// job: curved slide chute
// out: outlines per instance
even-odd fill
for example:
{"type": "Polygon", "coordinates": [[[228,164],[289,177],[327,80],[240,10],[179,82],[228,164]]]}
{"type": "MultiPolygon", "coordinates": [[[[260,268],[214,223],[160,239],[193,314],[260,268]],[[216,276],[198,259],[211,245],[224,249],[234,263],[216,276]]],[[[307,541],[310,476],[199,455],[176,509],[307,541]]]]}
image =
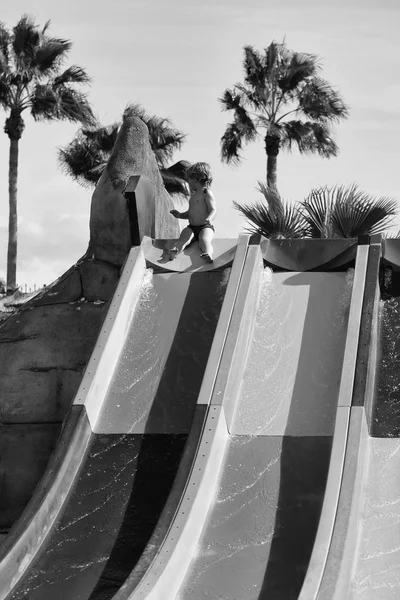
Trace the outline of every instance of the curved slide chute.
{"type": "Polygon", "coordinates": [[[47,471],[25,511],[0,548],[0,599],[77,600],[113,597],[141,559],[140,568],[145,569],[156,550],[155,535],[162,536],[172,518],[189,470],[205,420],[243,271],[250,236],[241,236],[238,241],[215,240],[216,266],[196,262],[197,244],[193,244],[179,259],[186,268],[168,272],[159,249],[160,269],[152,240],[145,238],[140,246],[131,250],[90,360],[47,471]]]}
{"type": "Polygon", "coordinates": [[[361,315],[357,360],[352,372],[350,394],[348,428],[335,431],[334,445],[340,446],[341,473],[334,476],[337,465],[332,461],[329,476],[335,493],[325,501],[313,555],[300,598],[304,600],[393,600],[400,595],[399,541],[400,537],[399,501],[400,493],[400,450],[398,408],[399,373],[398,368],[399,277],[398,273],[400,250],[399,240],[382,240],[373,235],[369,246],[361,315]],[[386,266],[390,270],[382,279],[382,293],[379,283],[386,266]]]}
{"type": "MultiPolygon", "coordinates": [[[[209,408],[206,422],[191,473],[170,529],[148,571],[132,591],[125,584],[114,600],[164,599],[197,600],[208,598],[293,598],[299,595],[312,551],[325,490],[333,436],[337,419],[338,400],[344,395],[347,362],[355,364],[358,348],[352,337],[360,326],[360,295],[356,289],[364,284],[365,252],[359,247],[354,272],[346,267],[353,266],[358,243],[352,240],[330,252],[327,260],[332,263],[335,257],[342,270],[324,272],[325,257],[306,266],[314,271],[282,271],[282,261],[287,261],[287,248],[279,241],[268,242],[267,255],[256,242],[249,246],[241,287],[239,291],[209,408]],[[271,247],[278,270],[274,271],[264,265],[271,265],[271,247]]],[[[302,268],[302,252],[296,253],[296,243],[291,241],[291,267],[302,268]]]]}
{"type": "Polygon", "coordinates": [[[360,502],[368,505],[364,482],[376,483],[377,465],[368,433],[375,407],[378,324],[380,243],[373,238],[354,240],[261,240],[242,235],[239,241],[217,240],[214,265],[202,263],[195,243],[172,263],[167,260],[168,241],[145,238],[129,257],[101,333],[50,465],[28,508],[0,550],[1,599],[73,600],[197,600],[213,598],[324,600],[350,598],[355,581],[365,580],[361,535],[360,502]]]}

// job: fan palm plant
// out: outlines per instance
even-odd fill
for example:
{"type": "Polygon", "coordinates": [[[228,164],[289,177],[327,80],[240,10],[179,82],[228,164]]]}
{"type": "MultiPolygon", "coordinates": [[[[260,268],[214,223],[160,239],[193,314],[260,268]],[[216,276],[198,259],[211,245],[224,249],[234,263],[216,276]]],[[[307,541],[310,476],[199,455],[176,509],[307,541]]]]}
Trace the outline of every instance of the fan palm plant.
{"type": "MultiPolygon", "coordinates": [[[[96,185],[106,165],[115,143],[120,127],[120,122],[106,127],[97,122],[94,127],[80,129],[70,144],[63,148],[59,149],[59,163],[63,171],[83,186],[96,185]]],[[[187,195],[188,191],[184,178],[184,171],[190,164],[185,161],[180,161],[172,166],[168,166],[175,152],[181,148],[186,136],[172,125],[168,119],[147,114],[139,104],[132,104],[126,109],[129,113],[142,119],[149,130],[149,138],[151,147],[156,157],[157,163],[167,191],[171,194],[187,195]]]]}
{"type": "Polygon", "coordinates": [[[277,190],[277,158],[281,149],[291,151],[295,145],[302,154],[318,154],[325,157],[337,156],[338,148],[331,135],[330,128],[332,123],[348,117],[348,110],[339,93],[332,88],[330,84],[319,76],[320,66],[318,58],[314,55],[296,52],[288,49],[285,43],[272,42],[262,53],[257,51],[251,46],[244,46],[244,83],[238,83],[225,91],[220,101],[224,110],[233,111],[233,122],[227,125],[225,132],[221,139],[221,157],[224,162],[240,164],[243,145],[253,141],[262,135],[267,157],[266,181],[268,186],[277,190]]]}
{"type": "Polygon", "coordinates": [[[9,163],[9,219],[7,269],[7,290],[12,291],[16,286],[17,248],[17,194],[19,141],[25,126],[22,114],[28,109],[35,121],[69,120],[73,122],[90,123],[93,119],[92,111],[86,97],[75,86],[89,83],[89,78],[84,69],[78,66],[71,66],[65,70],[60,70],[73,43],[68,40],[52,37],[48,35],[49,21],[41,30],[30,16],[24,15],[11,32],[0,22],[0,105],[7,114],[4,130],[10,140],[9,163]]]}
{"type": "Polygon", "coordinates": [[[300,209],[307,224],[308,236],[315,238],[350,238],[365,234],[372,235],[382,233],[390,226],[394,218],[398,213],[398,203],[396,199],[388,197],[375,197],[360,190],[356,184],[348,186],[335,186],[328,188],[327,186],[312,190],[306,200],[300,203],[300,209]]]}
{"type": "Polygon", "coordinates": [[[269,188],[264,182],[258,182],[258,191],[262,193],[264,197],[264,202],[257,202],[250,204],[246,204],[234,202],[235,207],[248,221],[247,231],[252,234],[259,234],[270,239],[297,238],[302,238],[306,236],[307,230],[307,224],[301,212],[293,205],[281,199],[274,189],[269,188]]]}
{"type": "Polygon", "coordinates": [[[387,237],[394,238],[400,235],[391,235],[385,232],[399,212],[397,199],[387,197],[375,197],[360,190],[357,185],[325,187],[313,189],[305,200],[295,205],[281,199],[274,189],[270,188],[260,181],[257,190],[263,194],[263,201],[247,204],[234,202],[235,207],[248,221],[247,232],[256,233],[270,239],[287,238],[352,238],[363,235],[383,234],[387,237]]]}

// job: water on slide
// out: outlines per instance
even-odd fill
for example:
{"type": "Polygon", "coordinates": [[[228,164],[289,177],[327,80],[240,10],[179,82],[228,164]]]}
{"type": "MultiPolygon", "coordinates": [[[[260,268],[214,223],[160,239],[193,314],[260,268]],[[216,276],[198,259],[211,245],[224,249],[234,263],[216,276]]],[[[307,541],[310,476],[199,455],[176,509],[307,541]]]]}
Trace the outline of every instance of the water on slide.
{"type": "Polygon", "coordinates": [[[123,348],[114,350],[120,354],[116,371],[108,391],[105,404],[74,489],[54,529],[30,568],[10,595],[8,600],[108,600],[114,596],[138,561],[153,531],[167,498],[177,471],[194,410],[223,301],[230,269],[219,272],[172,274],[152,274],[148,270],[144,278],[139,302],[132,317],[123,348]]]}
{"type": "Polygon", "coordinates": [[[400,344],[400,294],[381,300],[380,355],[378,369],[378,380],[376,402],[372,413],[371,432],[374,437],[369,437],[367,445],[367,466],[359,511],[360,525],[359,538],[354,569],[347,600],[398,600],[400,596],[400,376],[399,364],[400,344]]]}
{"type": "Polygon", "coordinates": [[[264,272],[255,325],[237,411],[230,429],[231,435],[218,492],[211,507],[197,551],[178,595],[179,600],[251,600],[260,599],[289,600],[297,598],[309,560],[315,536],[325,488],[343,358],[353,275],[353,270],[343,273],[273,273],[268,268],[264,272]]]}

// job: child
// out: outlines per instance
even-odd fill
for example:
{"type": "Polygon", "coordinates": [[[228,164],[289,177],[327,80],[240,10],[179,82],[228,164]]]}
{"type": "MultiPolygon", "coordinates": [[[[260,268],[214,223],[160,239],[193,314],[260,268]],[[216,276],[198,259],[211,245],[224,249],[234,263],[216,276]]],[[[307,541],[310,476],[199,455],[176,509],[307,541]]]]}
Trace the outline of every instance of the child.
{"type": "Polygon", "coordinates": [[[212,177],[210,168],[208,164],[203,162],[197,162],[188,168],[185,173],[185,176],[190,188],[189,209],[183,213],[176,210],[170,210],[171,214],[177,218],[188,219],[189,225],[183,229],[178,240],[169,252],[170,260],[173,260],[177,255],[181,251],[194,240],[198,240],[201,252],[201,257],[208,262],[213,262],[213,254],[212,241],[215,229],[212,223],[216,213],[215,202],[214,196],[210,189],[212,181],[212,177]]]}

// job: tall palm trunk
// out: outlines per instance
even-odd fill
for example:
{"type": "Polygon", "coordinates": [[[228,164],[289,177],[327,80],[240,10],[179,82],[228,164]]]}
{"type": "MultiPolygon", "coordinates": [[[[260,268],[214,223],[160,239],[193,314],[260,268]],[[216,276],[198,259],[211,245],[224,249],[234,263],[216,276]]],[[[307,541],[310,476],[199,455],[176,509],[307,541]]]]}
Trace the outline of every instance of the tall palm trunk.
{"type": "Polygon", "coordinates": [[[17,236],[18,232],[17,215],[17,194],[18,164],[19,139],[10,138],[9,165],[9,216],[8,239],[7,268],[7,292],[9,293],[15,290],[16,286],[17,249],[17,236]]]}
{"type": "Polygon", "coordinates": [[[267,172],[266,176],[267,182],[267,186],[272,189],[278,194],[277,183],[277,157],[279,153],[280,147],[280,140],[279,136],[267,134],[265,138],[265,148],[267,156],[267,172]]]}
{"type": "Polygon", "coordinates": [[[8,136],[10,140],[9,163],[9,220],[7,266],[7,292],[12,293],[16,288],[17,247],[17,192],[19,140],[21,137],[25,126],[21,114],[20,110],[11,109],[10,115],[6,120],[4,131],[8,136]]]}

